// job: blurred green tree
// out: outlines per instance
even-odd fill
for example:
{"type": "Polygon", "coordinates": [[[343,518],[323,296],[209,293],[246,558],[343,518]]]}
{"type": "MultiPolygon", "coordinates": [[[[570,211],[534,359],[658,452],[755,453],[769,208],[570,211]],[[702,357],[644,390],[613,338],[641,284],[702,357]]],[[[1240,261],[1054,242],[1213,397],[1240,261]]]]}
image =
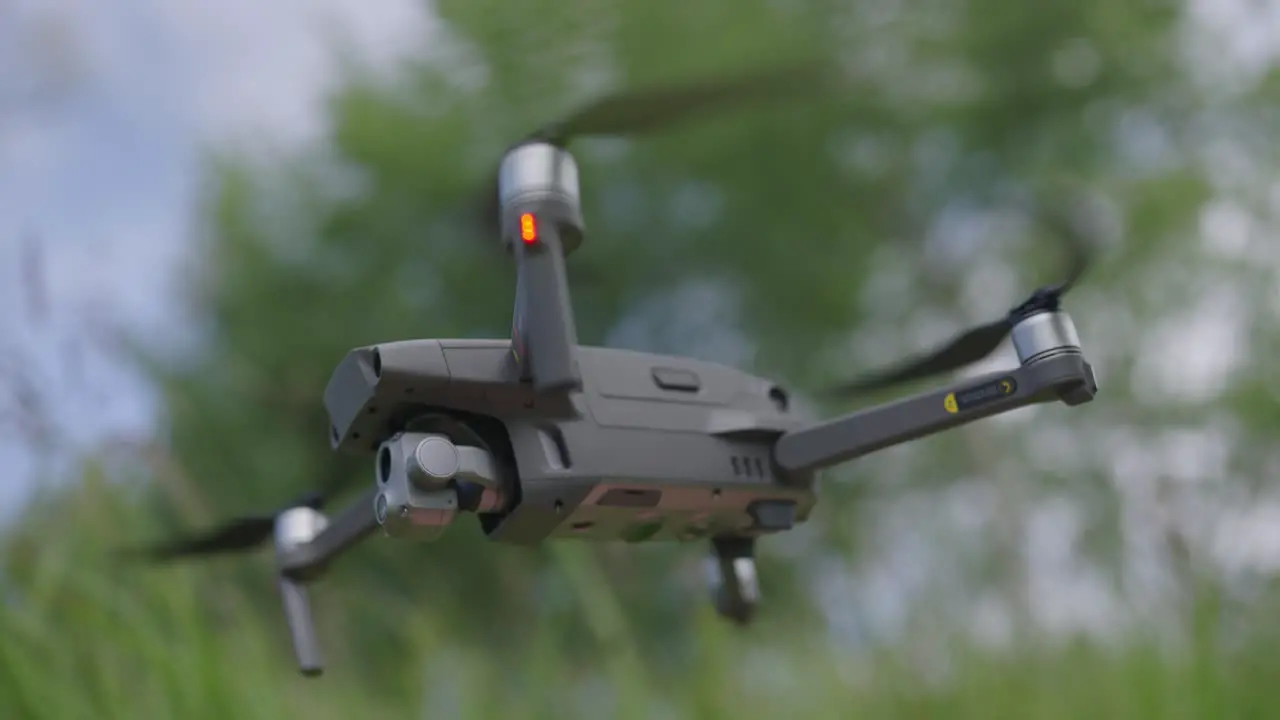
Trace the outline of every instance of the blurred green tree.
{"type": "MultiPolygon", "coordinates": [[[[570,263],[581,341],[703,355],[788,379],[803,390],[910,346],[900,339],[847,352],[852,330],[871,320],[902,324],[922,308],[940,308],[955,323],[973,319],[955,304],[975,276],[974,251],[1019,261],[1018,282],[1045,282],[1057,259],[1048,236],[1024,226],[964,225],[1027,197],[1054,203],[1043,189],[1066,177],[1124,209],[1127,244],[1112,251],[1113,263],[1138,255],[1192,220],[1206,188],[1196,168],[1180,164],[1137,171],[1116,130],[1136,116],[1178,139],[1196,99],[1177,67],[1181,3],[934,1],[906,8],[895,2],[816,3],[716,0],[694,3],[441,0],[422,57],[393,78],[371,77],[357,69],[332,102],[330,144],[269,169],[232,153],[216,164],[207,206],[208,232],[192,270],[191,297],[203,334],[198,354],[158,370],[168,405],[168,442],[201,493],[182,525],[274,505],[317,484],[368,482],[368,462],[336,457],[328,450],[320,393],[334,364],[353,346],[399,338],[506,336],[512,297],[512,270],[494,261],[493,239],[476,236],[464,212],[508,141],[594,93],[815,56],[845,77],[844,90],[809,101],[707,119],[659,137],[579,144],[590,242],[570,263]],[[865,292],[895,265],[921,263],[909,298],[865,292]]],[[[698,652],[686,639],[704,595],[688,564],[704,551],[681,547],[516,549],[486,546],[465,523],[428,548],[373,542],[346,558],[319,592],[346,614],[332,621],[372,676],[414,654],[396,607],[440,619],[431,626],[456,642],[517,649],[553,640],[577,649],[584,668],[597,662],[602,648],[638,648],[654,675],[678,674],[698,652]]],[[[808,579],[828,552],[843,552],[862,539],[857,500],[873,476],[901,477],[882,461],[868,460],[826,491],[809,563],[764,547],[770,613],[756,634],[824,632],[808,579]]],[[[925,482],[981,473],[992,466],[966,431],[918,445],[912,473],[925,482]]],[[[256,564],[242,579],[276,612],[256,564]]],[[[1016,295],[980,298],[994,312],[1020,299],[1016,295]]]]}

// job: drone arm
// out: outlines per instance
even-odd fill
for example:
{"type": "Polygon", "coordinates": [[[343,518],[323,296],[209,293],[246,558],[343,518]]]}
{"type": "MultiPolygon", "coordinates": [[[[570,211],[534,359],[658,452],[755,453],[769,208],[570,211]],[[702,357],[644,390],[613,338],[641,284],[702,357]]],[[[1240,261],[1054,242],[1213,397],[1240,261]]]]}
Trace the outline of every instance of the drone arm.
{"type": "Polygon", "coordinates": [[[546,216],[527,213],[518,220],[530,232],[512,244],[517,266],[516,308],[513,323],[512,347],[523,378],[530,380],[538,391],[569,391],[581,388],[581,380],[575,360],[577,340],[569,293],[561,235],[554,222],[538,222],[546,216]]]}
{"type": "Polygon", "coordinates": [[[367,536],[378,526],[374,511],[374,494],[367,494],[362,500],[348,506],[331,521],[313,508],[303,506],[291,508],[276,519],[275,536],[278,570],[278,580],[284,612],[300,670],[306,676],[317,676],[323,672],[323,659],[312,616],[307,584],[317,579],[332,560],[367,536]]]}
{"type": "Polygon", "coordinates": [[[303,582],[313,580],[337,557],[366,538],[379,528],[374,509],[378,491],[375,487],[328,520],[324,528],[307,541],[288,548],[281,548],[280,566],[281,574],[303,582]]]}
{"type": "Polygon", "coordinates": [[[775,447],[775,461],[785,470],[792,472],[812,471],[836,465],[882,449],[941,432],[985,418],[1033,404],[1057,401],[1075,405],[1090,401],[1097,390],[1091,367],[1077,352],[1042,359],[1007,372],[996,372],[949,387],[863,410],[788,433],[780,438],[775,447]]]}
{"type": "Polygon", "coordinates": [[[499,175],[502,239],[517,263],[517,287],[512,332],[512,351],[522,379],[531,382],[538,392],[572,392],[583,387],[575,357],[577,341],[564,260],[584,241],[577,165],[566,150],[546,143],[534,142],[512,149],[503,160],[499,175]]]}

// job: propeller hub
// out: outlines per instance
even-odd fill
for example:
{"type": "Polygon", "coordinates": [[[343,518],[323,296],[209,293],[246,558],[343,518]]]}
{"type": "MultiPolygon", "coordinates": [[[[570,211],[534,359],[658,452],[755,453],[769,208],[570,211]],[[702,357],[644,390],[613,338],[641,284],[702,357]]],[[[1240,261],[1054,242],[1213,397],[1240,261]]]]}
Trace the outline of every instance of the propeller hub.
{"type": "Polygon", "coordinates": [[[1015,324],[1033,315],[1045,312],[1054,312],[1060,309],[1061,293],[1057,288],[1039,288],[1028,299],[1010,311],[1009,319],[1011,324],[1015,324]]]}

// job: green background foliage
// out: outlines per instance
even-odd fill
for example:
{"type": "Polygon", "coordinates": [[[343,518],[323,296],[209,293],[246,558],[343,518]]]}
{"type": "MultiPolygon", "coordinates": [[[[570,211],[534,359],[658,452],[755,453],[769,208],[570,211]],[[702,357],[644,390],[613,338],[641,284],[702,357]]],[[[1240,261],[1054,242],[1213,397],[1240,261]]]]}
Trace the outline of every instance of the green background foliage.
{"type": "MultiPolygon", "coordinates": [[[[1212,198],[1257,201],[1217,178],[1203,148],[1230,140],[1266,167],[1267,82],[1228,98],[1208,91],[1187,68],[1187,13],[1175,2],[939,0],[917,3],[706,0],[695,3],[441,0],[419,57],[388,78],[354,67],[329,106],[330,140],[299,156],[262,161],[226,149],[210,160],[203,231],[187,284],[199,349],[177,361],[143,358],[166,399],[163,437],[131,452],[124,484],[112,481],[105,462],[87,460],[83,479],[42,496],[3,545],[8,602],[0,614],[0,717],[650,717],[1264,717],[1272,704],[1276,657],[1265,589],[1242,600],[1228,577],[1170,530],[1162,560],[1177,580],[1157,600],[1133,597],[1125,548],[1126,450],[1155,452],[1170,432],[1230,428],[1232,443],[1222,477],[1261,493],[1273,425],[1272,372],[1261,357],[1212,398],[1188,401],[1167,388],[1148,391],[1141,339],[1227,273],[1249,298],[1269,279],[1246,262],[1203,261],[1197,242],[1203,209],[1212,198]],[[370,463],[330,453],[320,393],[334,365],[351,347],[409,337],[503,337],[509,325],[514,275],[465,213],[509,141],[606,89],[651,85],[800,59],[816,60],[842,77],[825,95],[701,120],[656,137],[579,143],[589,243],[568,262],[581,341],[729,361],[785,380],[803,394],[1007,308],[1061,265],[1056,239],[1015,208],[1067,206],[1105,252],[1072,309],[1104,389],[1085,409],[1042,408],[934,438],[833,471],[811,526],[761,547],[767,609],[757,627],[734,631],[707,608],[698,569],[704,547],[551,545],[536,550],[488,545],[466,520],[429,547],[373,540],[340,561],[314,592],[330,667],[323,681],[295,678],[267,556],[175,568],[138,568],[114,559],[111,547],[278,504],[315,485],[367,483],[370,463]],[[1028,590],[1027,526],[1036,509],[1068,501],[1085,520],[1075,551],[1104,573],[1121,606],[1103,633],[1053,632],[1028,590]],[[830,596],[830,577],[865,583],[878,563],[913,563],[903,546],[942,554],[938,584],[905,597],[892,623],[863,595],[830,596]],[[943,509],[957,491],[979,492],[991,520],[949,539],[943,509]],[[985,640],[965,599],[993,597],[1012,639],[985,640]],[[915,498],[909,526],[889,510],[915,498]]],[[[1257,344],[1275,342],[1270,324],[1250,319],[1257,344]]]]}

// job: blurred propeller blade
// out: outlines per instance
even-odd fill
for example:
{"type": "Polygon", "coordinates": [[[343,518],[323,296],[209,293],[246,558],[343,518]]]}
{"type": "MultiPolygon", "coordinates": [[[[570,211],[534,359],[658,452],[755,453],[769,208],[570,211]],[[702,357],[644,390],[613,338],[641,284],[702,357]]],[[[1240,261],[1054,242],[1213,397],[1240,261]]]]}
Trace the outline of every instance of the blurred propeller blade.
{"type": "Polygon", "coordinates": [[[138,553],[156,561],[168,561],[182,558],[247,551],[257,548],[269,539],[274,529],[275,516],[256,516],[232,520],[218,527],[202,533],[159,543],[138,553]]]}
{"type": "MultiPolygon", "coordinates": [[[[540,141],[562,147],[578,137],[635,136],[666,129],[701,114],[784,99],[814,92],[824,86],[827,76],[820,64],[810,61],[767,70],[756,70],[663,87],[625,91],[605,96],[560,119],[549,123],[527,135],[516,145],[540,141]]],[[[497,169],[486,179],[484,195],[475,205],[475,213],[486,236],[495,237],[500,233],[497,169]]]]}
{"type": "Polygon", "coordinates": [[[638,135],[668,128],[705,112],[726,110],[733,107],[781,99],[814,90],[822,84],[823,74],[818,66],[807,63],[764,71],[758,70],[657,88],[626,91],[603,97],[564,118],[546,125],[528,136],[524,142],[541,141],[563,146],[575,138],[593,136],[638,135]]]}
{"type": "Polygon", "coordinates": [[[289,508],[307,507],[317,510],[323,509],[326,499],[323,493],[312,493],[305,496],[274,513],[248,516],[233,519],[207,531],[165,541],[143,548],[127,551],[127,555],[144,558],[154,562],[165,562],[182,559],[254,550],[271,539],[277,516],[289,508]]]}
{"type": "Polygon", "coordinates": [[[1089,267],[1092,255],[1084,239],[1060,218],[1045,216],[1046,227],[1065,240],[1068,253],[1068,269],[1062,282],[1036,290],[1031,296],[1008,312],[1005,317],[967,329],[934,351],[915,357],[896,366],[871,373],[859,379],[830,389],[827,394],[840,397],[857,396],[952,372],[981,361],[995,352],[1021,318],[1036,312],[1057,310],[1064,295],[1073,288],[1089,267]]]}
{"type": "Polygon", "coordinates": [[[862,378],[837,387],[831,390],[831,394],[846,396],[859,395],[939,375],[979,362],[995,351],[1011,331],[1012,325],[1007,317],[996,321],[968,329],[934,351],[913,358],[897,366],[868,374],[862,378]]]}

